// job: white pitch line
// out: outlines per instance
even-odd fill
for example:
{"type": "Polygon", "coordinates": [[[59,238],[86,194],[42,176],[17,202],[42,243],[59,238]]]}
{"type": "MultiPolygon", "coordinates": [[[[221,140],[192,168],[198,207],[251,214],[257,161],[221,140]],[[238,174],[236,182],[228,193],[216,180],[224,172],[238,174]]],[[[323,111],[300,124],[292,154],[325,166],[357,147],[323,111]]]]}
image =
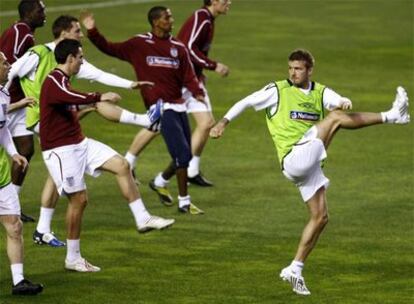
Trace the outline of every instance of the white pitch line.
{"type": "MultiPolygon", "coordinates": [[[[105,8],[110,7],[121,6],[131,4],[139,4],[156,2],[171,1],[169,0],[119,0],[117,1],[110,1],[94,3],[90,3],[70,5],[46,7],[46,12],[59,12],[75,10],[79,10],[93,8],[105,8]]],[[[16,6],[16,10],[12,10],[0,12],[0,17],[4,17],[17,16],[18,14],[16,6]]]]}

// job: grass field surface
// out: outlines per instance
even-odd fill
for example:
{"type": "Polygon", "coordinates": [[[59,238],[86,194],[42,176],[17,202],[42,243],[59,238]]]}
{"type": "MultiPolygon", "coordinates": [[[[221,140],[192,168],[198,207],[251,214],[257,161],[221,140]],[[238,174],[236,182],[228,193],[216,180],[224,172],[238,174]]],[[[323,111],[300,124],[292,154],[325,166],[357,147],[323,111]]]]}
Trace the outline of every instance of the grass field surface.
{"type": "MultiPolygon", "coordinates": [[[[306,264],[304,275],[312,296],[305,298],[293,294],[289,285],[279,279],[278,274],[293,258],[301,231],[307,220],[307,211],[296,188],[281,175],[272,141],[267,130],[263,112],[248,110],[231,124],[222,139],[209,142],[202,157],[202,170],[215,184],[214,188],[204,189],[191,186],[189,190],[195,204],[207,212],[202,216],[179,215],[175,207],[163,207],[147,183],[168,164],[169,157],[162,139],[158,137],[139,158],[137,172],[142,184],[140,190],[148,209],[155,214],[176,219],[176,224],[169,230],[139,236],[126,202],[122,199],[113,176],[105,174],[97,179],[87,179],[90,202],[85,213],[81,243],[82,255],[103,270],[94,274],[71,273],[64,270],[65,249],[33,245],[31,236],[36,224],[24,224],[25,250],[25,275],[32,280],[46,284],[42,295],[30,298],[17,298],[10,295],[11,278],[5,247],[5,232],[0,232],[0,303],[143,303],[147,304],[170,303],[184,304],[219,303],[347,303],[414,303],[413,123],[407,126],[382,125],[355,131],[340,131],[329,148],[325,171],[331,182],[328,192],[330,222],[306,264]]],[[[413,2],[409,0],[293,1],[234,0],[228,16],[218,18],[211,56],[230,66],[231,74],[225,80],[208,71],[208,88],[216,119],[220,119],[232,104],[270,82],[287,78],[287,56],[295,47],[308,48],[317,59],[313,79],[352,99],[355,111],[384,111],[391,106],[397,85],[403,85],[414,99],[413,19],[413,2]]],[[[200,6],[202,1],[177,0],[148,3],[136,3],[93,9],[99,29],[112,41],[120,41],[149,30],[145,15],[151,6],[161,4],[171,7],[175,20],[175,34],[187,17],[200,6]]],[[[84,134],[108,144],[124,155],[138,128],[106,122],[94,113],[82,121],[84,134]]],[[[38,217],[40,195],[46,171],[37,146],[36,154],[30,165],[30,171],[20,195],[24,212],[38,217]]],[[[85,58],[102,69],[133,79],[133,70],[128,64],[101,53],[84,38],[85,58]]],[[[139,93],[76,80],[74,86],[81,90],[116,91],[124,97],[119,105],[137,112],[145,111],[139,93]]],[[[52,41],[50,28],[55,18],[64,13],[79,15],[79,9],[48,12],[47,24],[36,32],[37,43],[52,41]]],[[[54,232],[64,239],[66,198],[59,200],[53,223],[54,232]]],[[[45,1],[48,8],[85,3],[85,1],[45,1]]],[[[15,9],[17,1],[2,0],[0,6],[2,12],[15,9]]],[[[0,17],[1,32],[15,20],[17,16],[0,17]]],[[[175,179],[170,185],[171,192],[177,196],[175,179]]]]}

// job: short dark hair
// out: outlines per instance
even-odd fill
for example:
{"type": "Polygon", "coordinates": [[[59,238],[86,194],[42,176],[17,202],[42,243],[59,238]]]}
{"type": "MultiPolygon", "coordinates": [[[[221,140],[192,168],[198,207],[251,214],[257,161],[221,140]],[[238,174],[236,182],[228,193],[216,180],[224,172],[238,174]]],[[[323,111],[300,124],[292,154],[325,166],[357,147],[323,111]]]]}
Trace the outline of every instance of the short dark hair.
{"type": "Polygon", "coordinates": [[[18,6],[18,10],[20,18],[20,19],[24,19],[27,16],[40,5],[40,0],[21,0],[18,6]]]}
{"type": "Polygon", "coordinates": [[[76,40],[72,39],[65,39],[60,42],[57,45],[54,52],[55,58],[57,63],[60,64],[64,64],[66,61],[69,55],[77,56],[79,49],[82,46],[80,42],[76,40]]]}
{"type": "Polygon", "coordinates": [[[210,6],[212,3],[212,1],[210,0],[204,0],[204,5],[206,6],[210,6]]]}
{"type": "Polygon", "coordinates": [[[52,26],[52,31],[54,38],[58,38],[62,32],[63,31],[69,31],[72,27],[72,22],[78,22],[79,20],[75,17],[68,15],[61,15],[55,20],[52,26]]]}
{"type": "Polygon", "coordinates": [[[148,20],[151,26],[153,26],[153,21],[158,19],[161,17],[161,13],[165,11],[167,11],[168,8],[163,6],[155,6],[150,9],[148,13],[148,20]]]}
{"type": "Polygon", "coordinates": [[[290,54],[288,60],[291,61],[304,61],[306,66],[308,69],[313,67],[315,63],[315,62],[314,58],[310,52],[304,49],[296,49],[290,54]]]}

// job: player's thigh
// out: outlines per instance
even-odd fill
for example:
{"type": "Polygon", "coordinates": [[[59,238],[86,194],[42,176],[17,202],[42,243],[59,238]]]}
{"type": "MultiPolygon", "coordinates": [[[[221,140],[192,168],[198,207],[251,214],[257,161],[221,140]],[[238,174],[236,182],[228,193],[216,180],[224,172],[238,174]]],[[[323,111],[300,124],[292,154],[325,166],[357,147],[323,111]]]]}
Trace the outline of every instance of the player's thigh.
{"type": "Polygon", "coordinates": [[[19,200],[16,190],[12,184],[13,183],[9,183],[9,184],[1,188],[0,189],[0,216],[13,215],[20,216],[20,212],[21,212],[19,200]]]}
{"type": "Polygon", "coordinates": [[[84,176],[87,158],[87,150],[85,145],[80,144],[78,145],[72,145],[49,150],[42,152],[43,158],[50,175],[56,187],[60,196],[64,193],[74,193],[80,191],[85,190],[86,186],[84,176]]]}
{"type": "Polygon", "coordinates": [[[95,177],[99,176],[102,170],[108,171],[112,173],[118,173],[125,169],[125,164],[126,160],[121,156],[113,149],[107,145],[93,139],[87,138],[87,151],[88,151],[87,155],[86,172],[88,174],[95,177]]]}
{"type": "Polygon", "coordinates": [[[213,127],[215,122],[212,112],[193,112],[191,113],[196,123],[197,127],[205,130],[209,130],[213,127]]]}

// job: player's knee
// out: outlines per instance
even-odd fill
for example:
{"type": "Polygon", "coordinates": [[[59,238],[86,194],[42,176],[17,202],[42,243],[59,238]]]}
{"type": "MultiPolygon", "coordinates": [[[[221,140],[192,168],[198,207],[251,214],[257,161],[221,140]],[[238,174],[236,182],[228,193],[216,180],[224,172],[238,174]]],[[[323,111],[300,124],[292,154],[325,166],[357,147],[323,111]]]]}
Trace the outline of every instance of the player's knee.
{"type": "Polygon", "coordinates": [[[33,141],[29,140],[28,140],[18,144],[16,148],[17,148],[18,152],[23,156],[24,156],[29,162],[32,157],[34,153],[34,145],[33,141]]]}
{"type": "Polygon", "coordinates": [[[329,216],[328,213],[324,213],[320,215],[317,220],[318,222],[318,226],[322,228],[323,228],[327,225],[329,220],[329,216]]]}
{"type": "Polygon", "coordinates": [[[125,158],[121,157],[123,158],[120,157],[118,161],[117,167],[118,167],[120,173],[123,174],[130,174],[130,166],[128,162],[125,158]]]}
{"type": "Polygon", "coordinates": [[[188,168],[190,160],[191,160],[192,156],[191,152],[190,151],[186,151],[182,153],[177,157],[176,156],[175,163],[175,167],[178,168],[188,168]]]}
{"type": "Polygon", "coordinates": [[[211,115],[206,116],[202,118],[204,119],[199,119],[197,122],[197,128],[201,129],[202,130],[207,132],[214,126],[215,122],[214,117],[211,115]]]}
{"type": "Polygon", "coordinates": [[[340,122],[344,114],[344,112],[340,110],[333,110],[335,111],[331,111],[326,118],[331,120],[335,122],[340,122]]]}
{"type": "Polygon", "coordinates": [[[19,217],[17,217],[11,222],[6,227],[8,236],[11,238],[16,239],[20,238],[22,236],[22,232],[23,226],[22,222],[19,217]]]}

